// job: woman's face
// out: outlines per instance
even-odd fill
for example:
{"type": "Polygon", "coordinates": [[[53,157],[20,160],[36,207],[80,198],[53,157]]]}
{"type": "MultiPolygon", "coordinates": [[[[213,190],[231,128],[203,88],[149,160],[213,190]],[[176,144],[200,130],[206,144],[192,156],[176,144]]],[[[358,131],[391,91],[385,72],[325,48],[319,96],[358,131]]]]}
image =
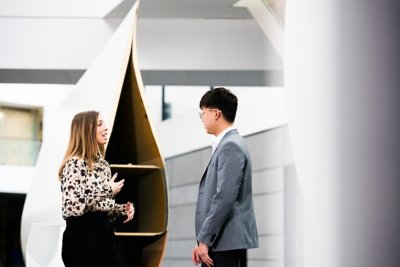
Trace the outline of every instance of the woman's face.
{"type": "Polygon", "coordinates": [[[101,115],[98,116],[97,125],[97,131],[96,136],[97,140],[100,145],[107,143],[107,133],[108,129],[105,124],[101,115]]]}

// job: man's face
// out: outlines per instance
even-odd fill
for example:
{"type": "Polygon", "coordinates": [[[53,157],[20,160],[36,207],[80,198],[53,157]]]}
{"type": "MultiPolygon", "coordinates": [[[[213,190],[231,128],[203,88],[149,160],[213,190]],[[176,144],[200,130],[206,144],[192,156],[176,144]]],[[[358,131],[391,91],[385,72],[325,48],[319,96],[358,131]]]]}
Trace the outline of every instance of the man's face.
{"type": "Polygon", "coordinates": [[[217,120],[218,116],[221,111],[218,109],[211,108],[207,108],[203,107],[200,112],[199,114],[204,126],[208,134],[215,134],[217,120]]]}

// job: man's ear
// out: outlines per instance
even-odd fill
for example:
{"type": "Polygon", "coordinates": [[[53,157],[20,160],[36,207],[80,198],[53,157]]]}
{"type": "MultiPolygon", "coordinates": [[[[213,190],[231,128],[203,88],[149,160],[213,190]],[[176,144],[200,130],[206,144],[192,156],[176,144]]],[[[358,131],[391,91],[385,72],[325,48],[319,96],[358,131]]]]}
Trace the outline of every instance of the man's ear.
{"type": "Polygon", "coordinates": [[[222,118],[223,118],[222,111],[218,110],[217,111],[215,117],[215,119],[222,118]]]}

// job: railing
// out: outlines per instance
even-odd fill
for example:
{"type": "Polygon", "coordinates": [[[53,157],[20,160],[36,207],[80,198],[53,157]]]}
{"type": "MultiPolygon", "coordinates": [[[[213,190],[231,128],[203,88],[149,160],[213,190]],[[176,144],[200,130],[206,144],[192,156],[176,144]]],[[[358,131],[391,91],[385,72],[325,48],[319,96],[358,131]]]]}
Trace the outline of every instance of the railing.
{"type": "Polygon", "coordinates": [[[36,162],[41,145],[41,140],[37,140],[17,138],[0,137],[0,165],[12,165],[35,166],[36,162]]]}

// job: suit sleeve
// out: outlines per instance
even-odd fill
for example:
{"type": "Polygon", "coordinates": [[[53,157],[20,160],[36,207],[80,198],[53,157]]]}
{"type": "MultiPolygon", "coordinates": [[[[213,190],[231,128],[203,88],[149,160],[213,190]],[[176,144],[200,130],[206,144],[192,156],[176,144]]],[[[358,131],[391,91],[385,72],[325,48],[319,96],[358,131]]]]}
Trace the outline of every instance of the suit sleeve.
{"type": "Polygon", "coordinates": [[[239,146],[236,143],[230,142],[225,144],[220,149],[217,161],[217,188],[216,193],[213,197],[208,215],[201,228],[197,237],[197,241],[207,244],[210,248],[216,240],[216,238],[226,222],[232,214],[233,210],[233,206],[237,197],[243,178],[243,173],[246,162],[246,158],[245,154],[239,146]]]}

